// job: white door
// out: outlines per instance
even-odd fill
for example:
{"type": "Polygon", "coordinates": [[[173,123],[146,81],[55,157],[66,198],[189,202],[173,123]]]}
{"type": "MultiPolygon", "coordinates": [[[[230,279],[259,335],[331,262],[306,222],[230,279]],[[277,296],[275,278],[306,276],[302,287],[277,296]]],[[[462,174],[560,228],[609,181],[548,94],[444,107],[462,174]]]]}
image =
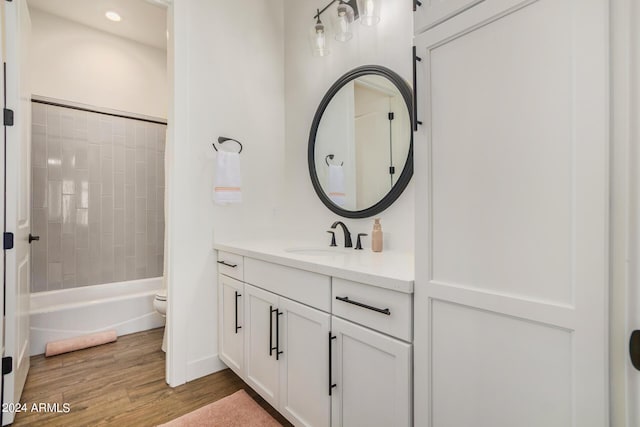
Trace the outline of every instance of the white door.
{"type": "Polygon", "coordinates": [[[244,331],[243,327],[244,323],[244,310],[243,306],[244,296],[244,287],[243,283],[221,274],[220,273],[218,282],[220,307],[219,318],[219,335],[220,339],[219,348],[219,355],[221,360],[239,376],[244,377],[244,331]]]}
{"type": "Polygon", "coordinates": [[[281,336],[278,330],[282,323],[282,316],[278,316],[278,306],[279,296],[249,285],[245,284],[244,294],[245,300],[245,340],[246,362],[245,370],[246,374],[246,382],[268,402],[274,407],[278,407],[279,395],[279,373],[280,355],[278,355],[278,340],[281,336]]]}
{"type": "MultiPolygon", "coordinates": [[[[0,2],[0,29],[0,104],[4,109],[6,106],[4,102],[5,97],[4,92],[5,73],[3,64],[6,63],[6,29],[4,24],[6,17],[5,2],[0,2]]],[[[0,314],[0,358],[5,356],[5,349],[4,345],[5,339],[4,320],[4,316],[0,314]]],[[[0,148],[0,188],[4,188],[4,179],[5,163],[4,150],[0,148]]],[[[4,216],[4,198],[0,198],[0,224],[4,224],[5,217],[4,216]]],[[[1,127],[0,140],[3,148],[6,145],[4,127],[1,127]]],[[[0,271],[4,275],[5,268],[4,257],[0,257],[0,271]]],[[[4,307],[4,292],[0,292],[0,307],[4,307]]],[[[0,390],[4,390],[4,376],[0,374],[0,390]]],[[[4,414],[0,413],[1,424],[4,425],[4,414]]]]}
{"type": "MultiPolygon", "coordinates": [[[[31,224],[30,217],[30,197],[31,99],[31,93],[29,83],[28,51],[30,28],[30,20],[26,0],[16,0],[12,2],[5,2],[6,50],[7,107],[14,111],[15,125],[7,128],[6,163],[6,226],[5,231],[14,233],[14,248],[6,251],[6,270],[5,355],[13,358],[13,372],[5,377],[4,392],[4,402],[19,402],[29,368],[29,303],[30,281],[30,254],[28,238],[31,224]]],[[[14,417],[14,413],[6,413],[2,422],[6,424],[12,422],[14,417]]]]}
{"type": "Polygon", "coordinates": [[[279,306],[283,314],[281,345],[283,353],[281,357],[280,412],[295,425],[301,426],[328,427],[330,423],[329,372],[328,366],[329,358],[329,335],[330,315],[320,311],[281,297],[279,306]]]}
{"type": "MultiPolygon", "coordinates": [[[[332,382],[336,385],[332,392],[332,413],[331,426],[336,427],[364,426],[371,427],[402,427],[411,425],[411,345],[336,317],[332,316],[332,334],[336,337],[332,346],[332,382]]],[[[417,427],[424,425],[416,423],[417,427]]]]}
{"type": "Polygon", "coordinates": [[[416,223],[415,352],[415,424],[421,426],[527,427],[608,426],[607,322],[608,318],[608,2],[604,0],[488,0],[418,36],[418,119],[424,122],[415,137],[416,223]]]}

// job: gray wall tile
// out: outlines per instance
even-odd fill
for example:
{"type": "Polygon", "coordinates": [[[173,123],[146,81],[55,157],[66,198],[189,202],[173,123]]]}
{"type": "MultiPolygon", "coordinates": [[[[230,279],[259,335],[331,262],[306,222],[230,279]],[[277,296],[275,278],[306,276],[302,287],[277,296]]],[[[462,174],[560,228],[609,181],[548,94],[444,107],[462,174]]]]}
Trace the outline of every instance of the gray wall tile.
{"type": "Polygon", "coordinates": [[[32,126],[32,166],[42,168],[47,168],[46,140],[46,127],[44,124],[40,125],[33,123],[32,126]]]}
{"type": "Polygon", "coordinates": [[[47,197],[48,217],[48,222],[62,222],[62,183],[59,181],[48,181],[47,197]]]}
{"type": "Polygon", "coordinates": [[[46,104],[32,103],[32,123],[39,125],[46,125],[46,104]]]}
{"type": "Polygon", "coordinates": [[[162,274],[164,223],[164,152],[166,126],[33,103],[32,150],[32,231],[41,236],[41,240],[32,246],[32,292],[36,292],[157,276],[162,274]]]}
{"type": "Polygon", "coordinates": [[[62,233],[62,268],[63,276],[71,275],[75,275],[76,269],[76,261],[75,234],[68,234],[62,233]]]}
{"type": "Polygon", "coordinates": [[[43,208],[47,206],[47,189],[48,185],[47,180],[47,168],[32,167],[32,209],[37,208],[43,208]]]}
{"type": "Polygon", "coordinates": [[[62,288],[62,264],[58,262],[59,263],[53,263],[49,262],[48,265],[48,290],[56,290],[62,288]]]}

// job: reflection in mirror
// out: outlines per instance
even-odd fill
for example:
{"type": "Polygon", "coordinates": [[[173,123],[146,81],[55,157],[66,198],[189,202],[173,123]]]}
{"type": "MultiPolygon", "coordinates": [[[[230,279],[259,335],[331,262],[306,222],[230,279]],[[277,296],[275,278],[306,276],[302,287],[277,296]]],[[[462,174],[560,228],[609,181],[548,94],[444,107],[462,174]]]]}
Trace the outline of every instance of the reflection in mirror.
{"type": "Polygon", "coordinates": [[[332,86],[319,107],[310,136],[309,165],[313,184],[322,201],[334,212],[347,217],[364,217],[373,215],[385,209],[397,198],[409,181],[412,173],[412,135],[410,111],[410,89],[402,79],[391,71],[382,67],[365,66],[348,73],[332,86]]]}
{"type": "Polygon", "coordinates": [[[395,184],[404,167],[410,146],[411,134],[410,117],[402,95],[393,83],[384,77],[376,75],[366,75],[358,78],[344,85],[334,96],[324,112],[318,128],[315,147],[315,164],[321,186],[332,202],[344,209],[355,211],[364,209],[374,205],[384,198],[395,184]],[[326,163],[327,155],[332,158],[326,163]]]}

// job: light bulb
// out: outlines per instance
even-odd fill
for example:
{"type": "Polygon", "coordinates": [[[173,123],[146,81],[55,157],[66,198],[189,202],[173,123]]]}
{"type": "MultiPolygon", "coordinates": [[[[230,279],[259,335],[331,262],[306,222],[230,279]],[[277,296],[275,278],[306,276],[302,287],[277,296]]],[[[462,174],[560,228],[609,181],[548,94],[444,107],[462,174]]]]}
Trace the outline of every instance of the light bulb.
{"type": "Polygon", "coordinates": [[[368,26],[372,26],[378,23],[380,19],[378,8],[376,4],[378,0],[363,0],[363,10],[361,16],[361,24],[368,26]]]}
{"type": "Polygon", "coordinates": [[[319,51],[324,49],[326,44],[325,40],[325,36],[324,29],[319,29],[317,25],[316,28],[316,47],[319,51]]]}
{"type": "Polygon", "coordinates": [[[337,9],[337,13],[333,20],[333,26],[335,34],[335,39],[341,42],[345,42],[351,39],[353,35],[350,28],[350,25],[353,20],[353,11],[350,7],[345,4],[340,4],[337,9]]]}

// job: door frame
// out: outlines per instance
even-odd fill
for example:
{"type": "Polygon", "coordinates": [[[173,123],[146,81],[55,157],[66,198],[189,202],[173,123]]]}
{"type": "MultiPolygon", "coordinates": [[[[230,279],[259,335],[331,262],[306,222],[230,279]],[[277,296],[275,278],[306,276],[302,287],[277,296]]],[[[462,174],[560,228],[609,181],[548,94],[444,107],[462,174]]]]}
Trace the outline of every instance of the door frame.
{"type": "Polygon", "coordinates": [[[640,424],[640,373],[631,364],[629,354],[629,338],[632,331],[640,328],[640,185],[640,150],[638,146],[640,131],[640,78],[638,74],[640,70],[640,6],[633,0],[611,0],[611,7],[611,164],[611,194],[610,217],[611,236],[610,245],[610,364],[610,419],[612,427],[634,426],[640,424]]]}

